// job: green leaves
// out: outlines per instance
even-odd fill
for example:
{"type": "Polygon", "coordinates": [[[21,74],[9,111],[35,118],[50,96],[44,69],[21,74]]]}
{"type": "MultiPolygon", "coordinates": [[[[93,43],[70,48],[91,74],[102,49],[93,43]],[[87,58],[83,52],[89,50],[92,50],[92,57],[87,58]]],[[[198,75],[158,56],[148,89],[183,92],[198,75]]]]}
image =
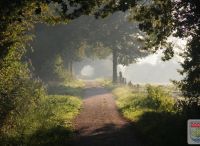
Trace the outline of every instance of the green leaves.
{"type": "Polygon", "coordinates": [[[169,93],[165,92],[162,88],[159,87],[147,86],[147,100],[146,105],[147,103],[148,108],[155,109],[153,110],[159,111],[172,112],[174,107],[175,102],[173,98],[172,100],[172,97],[170,97],[169,93]]]}
{"type": "Polygon", "coordinates": [[[145,4],[140,3],[134,8],[133,9],[130,18],[131,19],[138,21],[139,21],[139,28],[147,34],[146,44],[145,48],[150,51],[153,49],[159,50],[157,49],[167,48],[166,41],[167,37],[171,35],[173,29],[172,25],[173,21],[172,20],[172,4],[170,0],[165,1],[159,0],[154,0],[144,3],[145,4]]]}
{"type": "Polygon", "coordinates": [[[200,92],[200,88],[199,83],[200,77],[199,63],[198,59],[200,55],[199,48],[200,44],[199,39],[200,33],[199,14],[200,16],[199,8],[200,10],[200,5],[198,1],[182,0],[176,1],[164,0],[166,1],[160,0],[153,0],[145,3],[139,3],[132,11],[131,18],[136,20],[140,22],[139,28],[147,34],[146,43],[145,49],[153,53],[158,50],[164,48],[164,57],[161,59],[165,60],[163,61],[171,59],[174,55],[174,49],[175,49],[171,43],[167,42],[167,38],[172,34],[177,37],[184,38],[191,38],[187,45],[187,49],[182,56],[185,60],[182,64],[183,69],[180,73],[186,77],[183,80],[179,82],[179,86],[183,92],[184,95],[191,98],[195,98],[195,102],[199,103],[200,92]]]}

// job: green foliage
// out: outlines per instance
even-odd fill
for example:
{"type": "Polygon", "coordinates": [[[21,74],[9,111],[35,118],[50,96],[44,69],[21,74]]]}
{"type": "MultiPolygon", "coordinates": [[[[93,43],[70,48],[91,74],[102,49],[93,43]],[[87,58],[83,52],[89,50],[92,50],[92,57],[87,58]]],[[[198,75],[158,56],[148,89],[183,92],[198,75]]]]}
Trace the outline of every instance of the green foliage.
{"type": "MultiPolygon", "coordinates": [[[[82,15],[87,15],[97,13],[105,8],[99,9],[102,5],[106,7],[110,2],[102,0],[96,1],[69,0],[67,4],[65,0],[42,0],[44,1],[36,0],[13,0],[9,1],[5,0],[1,0],[0,3],[0,49],[0,123],[1,144],[6,145],[55,145],[48,141],[51,137],[57,141],[60,136],[56,136],[55,132],[63,134],[69,130],[63,128],[64,120],[69,119],[75,115],[80,105],[78,101],[71,97],[60,97],[55,96],[51,97],[47,97],[42,84],[34,78],[29,69],[31,62],[24,55],[30,46],[26,45],[33,39],[32,29],[36,23],[45,23],[54,24],[63,22],[65,23],[82,15]],[[71,7],[76,8],[73,12],[68,13],[71,7]],[[36,140],[32,143],[28,143],[30,139],[34,139],[36,136],[36,140]],[[44,139],[45,136],[48,139],[44,139]]],[[[54,74],[58,74],[59,77],[63,77],[62,64],[62,60],[58,57],[53,60],[54,74]]]]}
{"type": "Polygon", "coordinates": [[[174,111],[174,107],[175,101],[169,95],[169,94],[164,91],[159,87],[148,86],[147,89],[147,93],[137,92],[128,87],[123,87],[117,88],[113,90],[114,95],[118,97],[117,100],[117,104],[126,117],[127,117],[133,120],[137,120],[142,114],[148,111],[156,111],[161,112],[163,111],[168,112],[172,112],[174,111]]]}
{"type": "MultiPolygon", "coordinates": [[[[3,0],[0,3],[0,23],[1,21],[0,34],[1,38],[0,43],[0,56],[6,56],[10,49],[14,48],[14,50],[18,49],[22,50],[30,38],[31,35],[27,35],[27,32],[35,25],[33,24],[44,22],[52,24],[63,22],[65,23],[82,15],[87,15],[91,14],[98,15],[108,10],[108,7],[113,8],[118,8],[115,10],[119,10],[126,6],[127,8],[135,2],[123,3],[123,0],[120,1],[119,5],[114,3],[111,1],[107,1],[103,0],[95,1],[69,0],[67,4],[65,0],[46,0],[42,1],[38,0],[33,1],[31,0],[25,0],[21,1],[13,0],[9,1],[3,0]],[[69,13],[71,8],[77,8],[73,12],[69,13]]],[[[109,11],[113,12],[111,8],[109,11]]]]}
{"type": "Polygon", "coordinates": [[[112,80],[108,79],[96,79],[97,82],[103,86],[110,90],[112,90],[118,86],[116,84],[112,84],[112,80]]]}
{"type": "Polygon", "coordinates": [[[183,80],[179,82],[175,82],[179,87],[182,91],[184,96],[187,97],[189,97],[190,103],[188,104],[192,104],[188,106],[190,106],[193,104],[194,107],[195,102],[197,107],[199,105],[200,97],[200,65],[199,67],[200,61],[200,51],[199,47],[200,41],[200,36],[194,36],[192,40],[189,42],[188,47],[188,51],[182,54],[182,55],[185,59],[184,63],[181,64],[183,69],[179,71],[181,75],[186,75],[186,76],[183,80]]]}
{"type": "Polygon", "coordinates": [[[35,75],[40,77],[40,79],[46,83],[54,81],[55,82],[64,82],[68,81],[73,80],[73,64],[75,61],[79,61],[84,57],[84,53],[83,53],[85,49],[84,44],[82,44],[82,42],[81,38],[84,39],[82,35],[76,34],[77,32],[82,30],[78,27],[77,30],[72,32],[71,29],[66,29],[69,28],[65,25],[50,26],[46,25],[38,24],[35,29],[36,31],[36,37],[32,43],[33,49],[28,51],[25,56],[30,59],[33,69],[35,75]],[[64,33],[59,33],[61,31],[64,33]]]}
{"type": "MultiPolygon", "coordinates": [[[[48,11],[47,6],[43,3],[38,3],[38,1],[23,1],[19,2],[14,0],[12,1],[1,1],[0,4],[0,23],[1,21],[0,30],[0,81],[1,79],[0,86],[0,133],[6,133],[10,130],[12,131],[15,127],[20,126],[20,121],[19,123],[15,122],[15,118],[19,117],[23,117],[26,112],[30,110],[30,106],[37,106],[38,100],[43,97],[45,93],[41,83],[38,81],[33,79],[30,72],[28,68],[28,64],[21,60],[23,56],[26,51],[25,47],[28,41],[32,40],[32,35],[28,31],[32,28],[34,23],[39,19],[43,20],[42,18],[44,13],[42,12],[36,19],[36,15],[35,11],[38,6],[36,3],[40,4],[41,10],[48,11]]],[[[19,128],[19,131],[24,130],[19,128]]]]}
{"type": "MultiPolygon", "coordinates": [[[[32,113],[36,109],[43,98],[45,93],[41,83],[30,76],[32,76],[28,68],[28,64],[22,61],[22,57],[26,51],[27,43],[32,39],[31,30],[36,23],[41,23],[45,22],[53,24],[61,22],[68,22],[68,20],[74,19],[82,15],[87,15],[92,14],[104,17],[113,12],[119,10],[124,11],[131,7],[135,6],[135,1],[128,0],[121,0],[117,2],[111,0],[107,1],[103,0],[96,1],[84,0],[70,0],[68,5],[64,0],[46,0],[42,1],[22,0],[23,1],[13,0],[9,1],[5,0],[0,0],[0,7],[0,65],[0,123],[1,133],[7,133],[7,139],[11,139],[14,143],[15,135],[22,145],[24,142],[24,131],[26,131],[25,123],[34,123],[35,119],[28,121],[32,118],[25,118],[27,113],[32,113]],[[71,13],[67,13],[70,7],[76,7],[80,6],[71,13]]],[[[183,0],[171,2],[170,0],[165,1],[161,0],[154,0],[150,3],[145,3],[136,9],[138,16],[133,16],[137,20],[141,22],[140,26],[141,30],[145,31],[148,35],[147,42],[147,46],[154,52],[162,46],[169,47],[165,52],[167,60],[173,56],[173,51],[171,45],[167,46],[166,38],[173,33],[179,37],[191,37],[191,41],[189,41],[187,51],[182,55],[185,59],[182,74],[185,75],[185,79],[180,82],[179,85],[185,95],[191,99],[193,99],[186,104],[189,104],[186,109],[194,109],[199,111],[199,77],[199,31],[199,2],[197,1],[183,0]]],[[[156,89],[149,89],[147,97],[141,97],[141,103],[139,98],[135,98],[138,100],[131,100],[131,102],[134,106],[128,105],[124,106],[124,111],[129,110],[127,114],[133,111],[140,111],[142,112],[136,115],[140,115],[146,110],[152,110],[158,112],[162,112],[166,111],[171,112],[171,101],[164,102],[166,99],[160,91],[156,89]],[[138,108],[135,109],[135,104],[138,108]],[[143,103],[148,103],[144,105],[143,103]]],[[[54,73],[62,76],[61,70],[62,66],[61,59],[57,58],[53,65],[55,68],[54,73]]],[[[59,133],[65,133],[61,125],[59,128],[49,128],[50,133],[58,132],[59,133]]],[[[123,56],[119,56],[119,61],[127,65],[132,59],[124,59],[123,56]]],[[[121,52],[132,54],[126,49],[122,49],[121,52]]],[[[156,127],[151,128],[148,128],[150,135],[156,127]]],[[[57,122],[55,123],[51,124],[56,126],[57,122]]],[[[62,104],[58,102],[57,106],[62,104]]],[[[53,137],[54,137],[54,134],[49,134],[53,137]]],[[[166,122],[162,125],[166,126],[166,122]]],[[[147,119],[152,116],[147,116],[147,119]]],[[[46,129],[45,132],[40,132],[46,134],[46,129]]],[[[122,41],[121,45],[124,45],[122,41]]],[[[53,108],[55,106],[49,106],[53,108]]],[[[116,38],[112,40],[117,40],[116,38]]]]}
{"type": "MultiPolygon", "coordinates": [[[[14,123],[14,127],[5,130],[1,138],[4,145],[9,145],[7,144],[16,145],[58,145],[61,143],[66,143],[66,138],[70,136],[72,132],[72,128],[71,121],[78,113],[81,105],[81,101],[77,97],[64,95],[53,95],[49,96],[45,96],[39,100],[37,106],[34,106],[34,104],[31,104],[26,112],[21,115],[14,115],[15,120],[14,123]]],[[[3,129],[8,128],[5,126],[10,126],[10,122],[6,124],[8,125],[4,125],[3,129]]]]}
{"type": "MultiPolygon", "coordinates": [[[[26,140],[27,134],[33,134],[45,119],[46,120],[45,125],[48,125],[48,121],[49,115],[45,111],[49,112],[50,108],[47,107],[55,108],[51,110],[56,110],[56,107],[63,107],[59,100],[49,100],[53,102],[58,102],[55,107],[47,100],[48,105],[44,107],[40,104],[45,104],[44,98],[46,93],[41,82],[34,79],[28,67],[30,66],[30,61],[25,57],[26,59],[23,58],[27,48],[32,48],[26,44],[33,38],[32,29],[36,23],[46,23],[53,24],[61,22],[67,23],[69,19],[73,19],[79,17],[80,15],[92,13],[99,4],[99,0],[94,2],[88,1],[69,1],[69,4],[62,0],[46,0],[42,1],[38,0],[20,0],[22,1],[14,0],[9,1],[5,0],[1,0],[0,3],[0,43],[0,92],[0,132],[2,140],[12,140],[14,145],[22,145],[26,140]],[[76,7],[80,4],[82,6],[71,13],[67,13],[70,7],[76,7]],[[45,114],[38,117],[36,113],[43,113],[45,114]],[[17,144],[14,142],[18,140],[17,144]]],[[[59,57],[54,60],[53,68],[55,68],[54,73],[63,78],[62,65],[62,61],[59,57]]],[[[51,123],[50,125],[56,126],[56,123],[51,123]]],[[[105,1],[100,1],[103,5],[105,1]]],[[[78,104],[75,106],[77,110],[78,104]]]]}
{"type": "Polygon", "coordinates": [[[132,88],[126,87],[120,87],[113,90],[113,94],[117,97],[117,101],[116,101],[118,106],[120,110],[126,118],[131,119],[137,120],[141,114],[143,114],[144,111],[148,110],[145,102],[145,98],[144,94],[140,94],[136,92],[133,93],[131,89],[132,88]]]}
{"type": "Polygon", "coordinates": [[[146,49],[147,49],[153,52],[157,51],[159,49],[164,49],[164,55],[163,60],[168,60],[174,56],[175,50],[172,44],[167,42],[167,38],[171,35],[184,39],[187,39],[187,47],[184,51],[184,53],[180,54],[184,59],[184,63],[181,63],[183,69],[179,73],[185,77],[182,81],[176,83],[182,91],[186,99],[185,103],[189,105],[188,106],[196,108],[199,104],[200,92],[199,94],[200,89],[199,82],[200,78],[199,73],[200,75],[199,59],[200,53],[199,49],[200,43],[199,39],[200,37],[200,30],[199,17],[200,13],[199,11],[200,5],[198,1],[182,0],[177,1],[165,0],[167,1],[159,0],[153,0],[150,2],[147,1],[143,3],[139,3],[133,10],[132,18],[140,22],[139,26],[142,31],[146,32],[147,36],[146,43],[146,49]],[[191,102],[187,102],[188,99],[191,102]]]}
{"type": "Polygon", "coordinates": [[[47,88],[48,94],[51,95],[67,95],[76,96],[80,97],[82,94],[82,89],[84,85],[85,84],[81,81],[77,80],[71,82],[67,82],[66,84],[49,84],[47,88]]]}
{"type": "Polygon", "coordinates": [[[162,88],[158,87],[148,86],[147,89],[147,99],[146,104],[149,106],[147,107],[157,111],[164,111],[168,112],[169,110],[169,112],[173,110],[173,106],[175,101],[170,97],[169,93],[166,93],[162,88]]]}
{"type": "Polygon", "coordinates": [[[40,82],[41,81],[33,80],[29,77],[29,73],[25,65],[19,62],[12,62],[12,64],[7,66],[4,64],[3,68],[0,69],[0,80],[1,78],[0,87],[0,117],[1,128],[5,123],[10,123],[11,128],[14,116],[12,115],[18,114],[20,115],[24,113],[28,109],[30,104],[37,104],[37,100],[41,97],[44,96],[45,92],[43,86],[40,82]]]}
{"type": "MultiPolygon", "coordinates": [[[[169,44],[167,42],[167,37],[171,35],[173,27],[172,28],[173,22],[172,8],[172,4],[171,0],[165,0],[167,1],[159,0],[153,0],[151,1],[147,1],[143,3],[139,2],[135,8],[133,8],[130,18],[139,22],[139,28],[147,34],[145,44],[145,49],[146,49],[151,52],[155,52],[159,49],[165,48],[169,48],[169,44]]],[[[170,49],[164,52],[168,55],[170,49]]],[[[169,55],[173,58],[173,53],[169,55]]]]}
{"type": "Polygon", "coordinates": [[[136,129],[139,134],[142,138],[141,139],[145,141],[145,145],[150,146],[166,146],[170,145],[175,146],[180,145],[187,146],[186,139],[186,125],[187,117],[177,112],[174,108],[175,104],[175,100],[170,97],[168,93],[166,93],[160,86],[156,87],[148,85],[147,87],[147,93],[143,92],[139,92],[133,88],[125,87],[119,87],[113,90],[114,95],[117,97],[116,101],[119,108],[123,115],[127,118],[133,121],[136,129]]]}
{"type": "Polygon", "coordinates": [[[185,0],[187,1],[180,0],[182,1],[174,2],[174,6],[175,14],[174,13],[175,21],[175,25],[177,29],[176,36],[183,37],[190,37],[190,38],[187,43],[187,47],[185,52],[180,55],[184,58],[184,62],[181,64],[183,69],[180,72],[180,74],[185,76],[183,80],[179,82],[175,82],[178,84],[184,95],[187,98],[185,103],[188,103],[188,109],[192,109],[193,107],[193,112],[196,108],[196,113],[200,112],[199,108],[200,94],[200,65],[199,67],[200,61],[200,48],[199,50],[200,42],[200,29],[199,18],[200,12],[198,11],[200,6],[200,5],[197,1],[193,1],[185,0]],[[181,19],[185,21],[182,22],[181,19]],[[189,102],[186,101],[189,100],[189,102]]]}
{"type": "Polygon", "coordinates": [[[109,17],[111,18],[105,18],[105,20],[101,22],[99,21],[95,26],[91,25],[95,22],[89,24],[90,28],[89,39],[86,40],[89,41],[89,44],[93,44],[95,47],[95,43],[96,45],[103,44],[104,48],[105,49],[109,49],[112,54],[113,60],[113,83],[117,83],[117,65],[119,64],[128,65],[136,61],[136,59],[147,55],[148,53],[140,49],[143,44],[142,42],[136,41],[138,40],[134,38],[135,33],[139,33],[138,29],[133,25],[137,25],[129,22],[126,18],[126,13],[118,12],[117,12],[111,16],[109,17]],[[109,21],[112,20],[112,22],[109,21]]]}
{"type": "MultiPolygon", "coordinates": [[[[64,62],[61,56],[57,54],[58,55],[52,55],[52,57],[50,59],[46,60],[45,61],[41,66],[38,66],[38,68],[41,68],[34,73],[39,76],[43,81],[47,83],[50,82],[59,82],[64,83],[64,82],[72,80],[73,78],[72,76],[66,68],[65,70],[64,63],[64,62]]],[[[36,67],[37,69],[37,64],[36,67]]]]}

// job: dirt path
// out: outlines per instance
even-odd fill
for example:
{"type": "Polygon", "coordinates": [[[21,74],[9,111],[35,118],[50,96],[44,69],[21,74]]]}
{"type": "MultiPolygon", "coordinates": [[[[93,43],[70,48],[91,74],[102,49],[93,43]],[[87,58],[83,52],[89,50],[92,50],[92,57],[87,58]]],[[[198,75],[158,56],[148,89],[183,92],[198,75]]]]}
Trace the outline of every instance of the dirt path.
{"type": "Polygon", "coordinates": [[[102,87],[101,87],[94,82],[88,82],[87,84],[87,88],[85,89],[84,98],[83,108],[80,114],[75,120],[75,125],[76,135],[74,139],[70,142],[70,145],[75,146],[141,146],[136,141],[131,124],[129,123],[124,119],[123,119],[117,110],[115,102],[112,95],[109,91],[102,87]]]}

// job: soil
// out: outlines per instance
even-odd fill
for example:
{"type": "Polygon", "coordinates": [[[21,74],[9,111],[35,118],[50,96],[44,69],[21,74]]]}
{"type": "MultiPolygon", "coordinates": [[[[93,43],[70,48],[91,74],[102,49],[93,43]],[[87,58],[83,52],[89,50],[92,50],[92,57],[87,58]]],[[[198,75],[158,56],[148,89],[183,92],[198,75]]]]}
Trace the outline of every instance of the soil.
{"type": "Polygon", "coordinates": [[[74,122],[74,126],[76,131],[74,138],[70,142],[69,146],[141,146],[141,144],[136,140],[136,136],[134,134],[134,129],[131,123],[122,117],[119,112],[117,108],[115,103],[114,98],[110,91],[99,85],[95,82],[87,82],[86,87],[84,92],[83,107],[80,114],[77,117],[74,122]]]}

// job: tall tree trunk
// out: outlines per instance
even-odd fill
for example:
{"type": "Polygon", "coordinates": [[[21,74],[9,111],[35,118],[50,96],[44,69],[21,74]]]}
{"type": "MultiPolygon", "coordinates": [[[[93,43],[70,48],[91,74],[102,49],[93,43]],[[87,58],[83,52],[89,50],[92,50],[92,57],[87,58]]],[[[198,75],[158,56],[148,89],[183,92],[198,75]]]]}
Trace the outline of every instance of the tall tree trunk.
{"type": "Polygon", "coordinates": [[[71,60],[70,62],[70,74],[72,77],[73,73],[73,64],[71,60]]]}
{"type": "Polygon", "coordinates": [[[117,59],[117,50],[115,49],[114,48],[112,54],[113,52],[113,82],[114,84],[117,83],[117,64],[118,66],[117,59]]]}

